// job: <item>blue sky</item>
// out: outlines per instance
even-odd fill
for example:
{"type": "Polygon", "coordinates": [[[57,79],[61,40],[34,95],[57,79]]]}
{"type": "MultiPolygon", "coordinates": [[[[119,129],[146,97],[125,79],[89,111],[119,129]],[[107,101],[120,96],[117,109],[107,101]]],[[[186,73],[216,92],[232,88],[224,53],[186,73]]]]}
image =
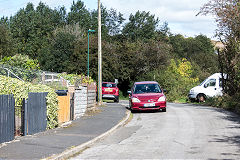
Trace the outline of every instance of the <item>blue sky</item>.
{"type": "MultiPolygon", "coordinates": [[[[161,22],[168,22],[171,32],[175,34],[179,33],[187,37],[191,36],[195,36],[201,34],[207,35],[210,38],[214,39],[213,37],[216,27],[213,17],[209,16],[200,16],[196,17],[195,15],[199,12],[200,8],[204,3],[208,2],[208,0],[101,0],[104,6],[108,8],[108,9],[113,8],[122,13],[127,20],[131,13],[135,14],[135,12],[139,10],[142,11],[150,11],[151,14],[155,14],[155,16],[159,18],[161,22]]],[[[32,2],[36,7],[40,1],[40,0],[0,0],[0,17],[5,16],[10,16],[15,14],[20,8],[24,8],[28,2],[32,2]]],[[[53,8],[61,6],[65,6],[65,8],[69,10],[73,0],[41,0],[44,3],[53,8]]],[[[93,9],[97,9],[97,0],[82,0],[88,9],[92,10],[93,9]]]]}

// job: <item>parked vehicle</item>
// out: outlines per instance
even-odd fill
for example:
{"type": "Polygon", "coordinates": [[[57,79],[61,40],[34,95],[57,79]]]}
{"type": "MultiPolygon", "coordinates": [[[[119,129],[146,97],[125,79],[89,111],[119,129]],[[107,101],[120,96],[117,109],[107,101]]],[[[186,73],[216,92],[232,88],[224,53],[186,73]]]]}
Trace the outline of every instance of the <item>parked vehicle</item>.
{"type": "MultiPolygon", "coordinates": [[[[203,81],[200,85],[195,87],[191,89],[188,96],[191,101],[194,101],[203,102],[209,97],[221,96],[223,95],[222,90],[222,74],[220,73],[215,73],[203,81]]],[[[224,78],[226,78],[226,74],[223,74],[224,78]]]]}
{"type": "Polygon", "coordinates": [[[110,82],[103,82],[102,85],[102,99],[114,100],[114,102],[119,102],[119,88],[118,88],[116,83],[110,82]]]}
{"type": "Polygon", "coordinates": [[[129,104],[130,108],[132,111],[139,110],[161,110],[164,112],[166,112],[166,98],[162,90],[157,82],[153,81],[144,81],[140,82],[135,82],[132,88],[131,87],[131,91],[128,91],[129,95],[129,104]]]}

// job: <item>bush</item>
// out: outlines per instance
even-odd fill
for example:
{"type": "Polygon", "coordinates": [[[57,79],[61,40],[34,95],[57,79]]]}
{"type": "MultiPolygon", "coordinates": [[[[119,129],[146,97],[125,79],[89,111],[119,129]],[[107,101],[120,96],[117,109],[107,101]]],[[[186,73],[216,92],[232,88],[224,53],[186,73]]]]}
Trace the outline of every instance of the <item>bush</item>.
{"type": "Polygon", "coordinates": [[[225,95],[221,97],[217,97],[209,98],[206,100],[206,104],[211,106],[225,109],[231,111],[235,112],[239,114],[240,114],[240,107],[239,98],[238,98],[240,95],[230,96],[226,94],[225,95]]]}
{"type": "Polygon", "coordinates": [[[187,96],[190,89],[195,86],[199,83],[199,79],[197,77],[193,77],[192,73],[193,73],[192,67],[191,63],[184,58],[182,60],[178,60],[176,61],[172,59],[170,64],[165,71],[161,71],[156,73],[156,79],[163,88],[167,90],[166,96],[168,101],[177,102],[182,102],[187,99],[187,96]]]}
{"type": "Polygon", "coordinates": [[[10,75],[13,76],[15,79],[16,77],[16,76],[24,80],[25,81],[31,82],[37,78],[39,78],[39,71],[37,70],[41,69],[39,67],[38,60],[35,60],[31,59],[26,55],[17,54],[17,55],[10,57],[4,57],[4,58],[0,60],[0,68],[1,66],[0,74],[2,75],[6,75],[9,73],[5,70],[7,69],[11,71],[15,75],[10,75]]]}
{"type": "Polygon", "coordinates": [[[71,74],[63,73],[58,75],[59,79],[61,77],[65,79],[66,80],[68,80],[71,85],[75,85],[77,87],[81,84],[92,84],[90,83],[94,82],[92,78],[90,77],[88,77],[83,75],[71,74]]]}
{"type": "Polygon", "coordinates": [[[24,82],[14,78],[11,78],[3,76],[0,75],[0,93],[3,94],[13,94],[16,101],[16,104],[19,105],[21,104],[23,98],[28,98],[28,93],[31,92],[48,92],[46,99],[47,99],[47,128],[49,129],[54,128],[58,126],[58,104],[57,95],[55,92],[55,90],[45,85],[37,84],[39,85],[34,85],[28,82],[24,82]]]}

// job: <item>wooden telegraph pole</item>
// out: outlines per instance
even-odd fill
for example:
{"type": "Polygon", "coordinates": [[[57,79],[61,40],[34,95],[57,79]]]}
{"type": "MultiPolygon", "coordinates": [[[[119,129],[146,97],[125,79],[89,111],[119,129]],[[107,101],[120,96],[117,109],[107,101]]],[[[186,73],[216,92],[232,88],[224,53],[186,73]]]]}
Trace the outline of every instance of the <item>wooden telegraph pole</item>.
{"type": "Polygon", "coordinates": [[[100,106],[102,103],[102,54],[101,39],[101,7],[100,0],[98,0],[98,102],[100,106]]]}

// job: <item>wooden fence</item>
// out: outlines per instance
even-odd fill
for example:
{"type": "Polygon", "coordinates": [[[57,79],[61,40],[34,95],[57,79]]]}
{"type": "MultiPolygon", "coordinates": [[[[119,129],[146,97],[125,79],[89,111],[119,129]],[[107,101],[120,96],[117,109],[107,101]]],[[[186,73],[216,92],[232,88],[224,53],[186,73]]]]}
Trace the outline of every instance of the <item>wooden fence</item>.
{"type": "Polygon", "coordinates": [[[14,130],[15,121],[14,123],[15,118],[15,114],[14,110],[15,102],[13,96],[14,95],[0,95],[0,143],[6,142],[10,141],[14,139],[14,130]]]}
{"type": "Polygon", "coordinates": [[[58,114],[58,120],[59,124],[61,124],[70,120],[70,94],[68,93],[67,95],[59,96],[58,97],[58,103],[59,107],[58,114]]]}
{"type": "Polygon", "coordinates": [[[24,114],[23,116],[24,120],[23,120],[24,122],[23,127],[24,125],[23,135],[31,135],[40,132],[45,131],[47,127],[47,112],[46,97],[48,93],[30,93],[28,94],[28,98],[25,102],[23,106],[24,114]]]}

